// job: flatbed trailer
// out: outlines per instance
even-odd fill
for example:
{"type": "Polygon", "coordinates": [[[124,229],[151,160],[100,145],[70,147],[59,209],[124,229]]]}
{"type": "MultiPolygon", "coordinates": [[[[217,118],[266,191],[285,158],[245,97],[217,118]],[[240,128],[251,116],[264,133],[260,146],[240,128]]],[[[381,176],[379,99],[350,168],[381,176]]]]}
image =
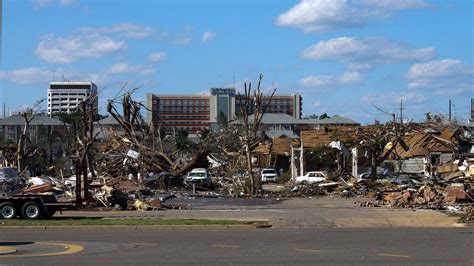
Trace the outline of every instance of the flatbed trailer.
{"type": "Polygon", "coordinates": [[[59,202],[55,195],[0,195],[0,219],[14,219],[18,217],[31,220],[42,219],[40,218],[47,219],[53,216],[58,211],[73,209],[76,205],[75,202],[59,202]]]}

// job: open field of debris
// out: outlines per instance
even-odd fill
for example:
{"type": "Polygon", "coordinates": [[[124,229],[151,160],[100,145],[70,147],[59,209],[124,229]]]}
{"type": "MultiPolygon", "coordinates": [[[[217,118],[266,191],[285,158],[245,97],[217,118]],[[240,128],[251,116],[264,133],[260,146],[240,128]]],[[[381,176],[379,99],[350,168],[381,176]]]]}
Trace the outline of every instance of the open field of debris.
{"type": "MultiPolygon", "coordinates": [[[[425,123],[391,123],[360,126],[327,127],[317,130],[302,130],[297,139],[284,135],[274,138],[267,137],[260,124],[265,114],[264,109],[244,117],[242,123],[225,125],[218,131],[200,132],[196,141],[181,133],[169,134],[146,124],[140,114],[141,104],[132,99],[130,92],[117,100],[109,101],[107,111],[118,126],[107,130],[107,138],[97,141],[98,135],[90,107],[85,100],[75,119],[64,120],[74,124],[64,134],[67,149],[62,152],[70,155],[56,158],[32,144],[25,131],[17,145],[2,147],[3,165],[0,175],[1,211],[3,219],[22,217],[28,219],[47,218],[62,210],[70,209],[133,210],[144,211],[170,209],[186,210],[191,207],[185,204],[172,204],[170,199],[191,199],[197,197],[266,198],[318,197],[323,195],[342,198],[361,197],[374,199],[369,201],[357,201],[356,206],[445,210],[461,215],[466,222],[471,221],[474,192],[474,159],[472,135],[468,129],[438,120],[430,120],[425,123]]],[[[35,113],[23,113],[26,128],[35,117],[35,113]]],[[[257,98],[257,104],[264,106],[264,101],[257,98]]]]}

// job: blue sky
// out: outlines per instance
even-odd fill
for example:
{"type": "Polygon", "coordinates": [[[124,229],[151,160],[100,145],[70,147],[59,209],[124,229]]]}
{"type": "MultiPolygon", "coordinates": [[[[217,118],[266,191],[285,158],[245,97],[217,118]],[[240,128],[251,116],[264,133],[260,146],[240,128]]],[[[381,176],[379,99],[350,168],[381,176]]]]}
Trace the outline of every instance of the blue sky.
{"type": "Polygon", "coordinates": [[[105,114],[105,101],[115,96],[125,84],[127,88],[140,87],[134,97],[143,101],[147,92],[162,94],[191,94],[206,93],[210,87],[233,86],[242,91],[244,82],[255,82],[260,72],[264,74],[264,89],[268,92],[273,88],[283,95],[298,91],[303,95],[303,114],[340,114],[364,123],[377,119],[386,120],[391,118],[376,110],[377,106],[389,112],[397,112],[402,99],[404,103],[404,116],[418,122],[428,112],[447,114],[449,98],[454,102],[453,114],[462,121],[468,119],[470,100],[474,95],[473,11],[474,2],[469,0],[443,1],[415,0],[315,0],[277,1],[251,0],[207,1],[97,0],[40,0],[22,1],[4,0],[3,4],[2,29],[2,62],[0,74],[0,102],[5,103],[9,111],[18,111],[46,96],[47,84],[53,80],[92,80],[98,85],[100,92],[100,112],[105,114]]]}

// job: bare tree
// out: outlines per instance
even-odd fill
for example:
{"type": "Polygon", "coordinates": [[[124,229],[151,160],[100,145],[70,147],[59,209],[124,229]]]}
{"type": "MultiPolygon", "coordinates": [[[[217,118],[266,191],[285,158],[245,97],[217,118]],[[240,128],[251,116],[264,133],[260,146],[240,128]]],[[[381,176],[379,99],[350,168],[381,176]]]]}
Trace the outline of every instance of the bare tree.
{"type": "Polygon", "coordinates": [[[269,98],[265,99],[261,90],[261,82],[263,78],[263,74],[260,74],[256,92],[252,92],[252,83],[244,83],[244,94],[242,98],[239,92],[240,113],[243,130],[243,141],[245,148],[247,163],[247,169],[250,176],[250,180],[251,184],[250,191],[251,196],[254,196],[258,191],[261,186],[261,181],[258,175],[254,177],[252,163],[252,148],[259,142],[259,138],[257,137],[257,133],[260,127],[261,121],[272,98],[276,90],[274,88],[269,98]],[[249,117],[253,117],[250,121],[249,117]]]}
{"type": "Polygon", "coordinates": [[[26,152],[27,148],[26,144],[30,141],[28,136],[30,124],[31,122],[40,110],[41,104],[46,100],[42,99],[34,104],[32,108],[28,108],[20,114],[24,120],[24,124],[22,134],[21,134],[17,144],[17,167],[19,172],[23,171],[26,166],[27,156],[26,152]]]}

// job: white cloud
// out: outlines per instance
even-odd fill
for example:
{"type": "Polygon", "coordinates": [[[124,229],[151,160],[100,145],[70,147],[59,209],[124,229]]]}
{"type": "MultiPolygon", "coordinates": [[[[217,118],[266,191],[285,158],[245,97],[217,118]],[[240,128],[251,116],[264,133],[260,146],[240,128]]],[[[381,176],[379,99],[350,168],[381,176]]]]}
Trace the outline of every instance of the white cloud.
{"type": "Polygon", "coordinates": [[[363,26],[370,18],[385,18],[391,16],[393,12],[406,9],[420,9],[430,7],[423,0],[355,0],[351,1],[343,0],[303,0],[291,8],[286,12],[279,15],[276,21],[276,25],[292,27],[308,32],[321,32],[338,29],[363,26]]]}
{"type": "Polygon", "coordinates": [[[122,23],[106,27],[83,27],[79,29],[80,32],[88,34],[110,34],[117,35],[118,37],[134,39],[143,39],[152,35],[154,31],[150,26],[144,26],[129,22],[125,22],[127,23],[122,23]]]}
{"type": "Polygon", "coordinates": [[[47,6],[51,4],[58,4],[61,6],[70,6],[76,3],[78,1],[74,0],[34,0],[33,2],[36,7],[42,8],[47,6]]]}
{"type": "Polygon", "coordinates": [[[323,88],[327,88],[341,86],[348,86],[355,85],[359,84],[363,82],[363,77],[359,72],[353,71],[346,71],[339,75],[329,75],[311,76],[304,78],[299,81],[299,84],[304,87],[323,88]]]}
{"type": "Polygon", "coordinates": [[[88,35],[72,35],[64,37],[56,37],[53,33],[39,43],[35,52],[38,57],[45,61],[55,63],[71,63],[82,59],[93,58],[99,58],[109,54],[115,53],[123,50],[127,47],[124,41],[117,41],[109,37],[96,34],[88,35]]]}
{"type": "Polygon", "coordinates": [[[212,40],[216,37],[216,33],[214,32],[204,32],[204,33],[201,38],[201,41],[204,42],[208,42],[212,40]]]}
{"type": "Polygon", "coordinates": [[[303,0],[286,12],[280,15],[277,19],[276,24],[280,26],[288,26],[297,28],[307,32],[321,32],[339,28],[353,27],[362,24],[361,16],[357,14],[355,9],[348,6],[345,0],[335,0],[331,1],[319,0],[303,0]]]}
{"type": "Polygon", "coordinates": [[[73,4],[77,1],[73,0],[60,0],[59,3],[61,6],[68,6],[73,4]]]}
{"type": "Polygon", "coordinates": [[[133,65],[123,62],[119,63],[118,63],[111,66],[107,69],[106,73],[111,74],[135,74],[148,75],[152,74],[156,72],[156,68],[155,68],[151,66],[133,65]]]}
{"type": "Polygon", "coordinates": [[[382,62],[405,61],[425,61],[433,59],[436,53],[435,49],[430,47],[428,48],[416,49],[412,48],[407,45],[394,42],[382,37],[369,37],[365,38],[349,37],[339,37],[330,39],[326,41],[321,41],[303,50],[301,54],[302,58],[317,60],[334,60],[350,62],[382,62]]]}
{"type": "Polygon", "coordinates": [[[373,66],[371,64],[365,63],[350,63],[347,65],[347,69],[351,71],[368,71],[373,69],[373,66]]]}
{"type": "Polygon", "coordinates": [[[422,0],[358,0],[360,3],[371,6],[378,9],[380,11],[390,12],[392,11],[408,9],[421,9],[428,8],[431,6],[422,0]]]}
{"type": "Polygon", "coordinates": [[[10,82],[20,84],[38,84],[47,82],[53,80],[53,70],[49,69],[34,67],[26,68],[4,71],[0,71],[0,79],[9,81],[10,82]]]}
{"type": "Polygon", "coordinates": [[[167,54],[164,52],[156,52],[149,54],[148,59],[153,62],[165,61],[167,58],[167,54]]]}
{"type": "Polygon", "coordinates": [[[389,93],[377,94],[370,94],[363,96],[360,100],[365,103],[368,103],[378,105],[382,105],[380,106],[387,105],[400,104],[400,101],[403,101],[404,104],[421,104],[426,101],[426,97],[422,94],[399,92],[387,92],[389,93]]]}
{"type": "Polygon", "coordinates": [[[409,88],[417,89],[428,88],[434,90],[435,94],[445,95],[452,94],[458,94],[466,91],[474,93],[474,66],[469,64],[465,64],[459,60],[449,59],[445,59],[443,60],[436,60],[424,63],[414,64],[407,73],[408,85],[409,88]]]}
{"type": "Polygon", "coordinates": [[[172,43],[176,45],[184,45],[188,44],[192,41],[192,37],[185,35],[181,36],[174,37],[172,40],[172,43]]]}

